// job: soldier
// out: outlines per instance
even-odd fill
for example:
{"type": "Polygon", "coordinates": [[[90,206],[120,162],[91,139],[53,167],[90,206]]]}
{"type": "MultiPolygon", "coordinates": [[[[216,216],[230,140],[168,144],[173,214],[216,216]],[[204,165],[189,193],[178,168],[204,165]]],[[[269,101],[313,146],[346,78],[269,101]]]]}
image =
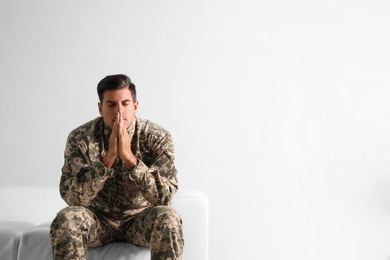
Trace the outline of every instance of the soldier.
{"type": "Polygon", "coordinates": [[[97,89],[100,102],[98,104],[100,117],[86,123],[71,132],[67,140],[60,184],[60,194],[69,206],[59,212],[51,225],[50,236],[54,259],[86,259],[87,247],[97,247],[116,241],[151,247],[151,260],[164,259],[181,259],[184,245],[181,216],[169,205],[178,188],[177,171],[174,164],[174,153],[172,137],[165,129],[158,125],[135,116],[138,106],[135,86],[127,75],[109,75],[99,82],[97,89]]]}

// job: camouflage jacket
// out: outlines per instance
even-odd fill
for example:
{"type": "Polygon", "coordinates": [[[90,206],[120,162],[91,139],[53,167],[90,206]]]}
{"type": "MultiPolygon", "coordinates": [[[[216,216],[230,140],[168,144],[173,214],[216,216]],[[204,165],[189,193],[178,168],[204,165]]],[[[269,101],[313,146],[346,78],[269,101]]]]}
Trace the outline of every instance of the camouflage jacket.
{"type": "Polygon", "coordinates": [[[170,134],[160,126],[149,121],[136,117],[128,130],[131,141],[131,149],[138,162],[136,166],[129,172],[123,162],[118,158],[111,169],[106,168],[102,163],[102,159],[108,150],[108,144],[111,131],[105,124],[101,116],[75,129],[69,134],[64,155],[65,159],[60,184],[60,194],[69,206],[85,206],[96,212],[103,213],[116,219],[121,219],[139,212],[153,205],[168,205],[178,188],[177,171],[174,164],[174,156],[173,141],[170,134]]]}

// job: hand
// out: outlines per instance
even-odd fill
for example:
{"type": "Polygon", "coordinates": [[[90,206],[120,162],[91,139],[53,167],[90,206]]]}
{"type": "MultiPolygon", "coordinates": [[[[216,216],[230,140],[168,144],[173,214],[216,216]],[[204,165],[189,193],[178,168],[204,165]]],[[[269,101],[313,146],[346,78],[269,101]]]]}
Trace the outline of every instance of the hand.
{"type": "Polygon", "coordinates": [[[131,170],[135,167],[137,163],[137,159],[136,158],[133,154],[131,150],[131,142],[130,137],[125,126],[125,125],[122,114],[119,114],[118,121],[118,132],[117,132],[119,137],[118,152],[119,156],[125,164],[127,169],[131,170]]]}
{"type": "Polygon", "coordinates": [[[107,168],[111,168],[117,158],[118,158],[119,154],[119,146],[118,148],[119,142],[118,128],[119,118],[119,112],[116,116],[112,129],[112,130],[109,141],[109,145],[107,154],[103,157],[103,163],[107,168]]]}

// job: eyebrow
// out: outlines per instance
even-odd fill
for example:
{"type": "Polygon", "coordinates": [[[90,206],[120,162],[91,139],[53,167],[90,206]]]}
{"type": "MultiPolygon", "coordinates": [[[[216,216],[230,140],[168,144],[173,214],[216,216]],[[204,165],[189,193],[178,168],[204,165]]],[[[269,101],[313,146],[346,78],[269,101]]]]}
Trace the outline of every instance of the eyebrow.
{"type": "MultiPolygon", "coordinates": [[[[124,100],[120,101],[121,103],[126,102],[131,102],[131,100],[129,99],[124,100]]],[[[115,104],[116,102],[108,100],[104,103],[108,103],[115,104]]]]}

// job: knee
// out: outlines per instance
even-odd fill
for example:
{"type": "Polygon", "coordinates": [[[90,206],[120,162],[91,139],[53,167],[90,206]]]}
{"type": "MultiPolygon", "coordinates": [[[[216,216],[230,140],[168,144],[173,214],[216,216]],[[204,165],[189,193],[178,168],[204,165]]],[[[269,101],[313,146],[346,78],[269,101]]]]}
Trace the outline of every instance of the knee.
{"type": "Polygon", "coordinates": [[[183,251],[184,243],[182,224],[182,220],[180,214],[173,208],[169,206],[156,206],[155,209],[156,215],[156,223],[153,230],[152,235],[150,242],[150,246],[152,251],[152,259],[181,259],[181,255],[183,251]]]}
{"type": "Polygon", "coordinates": [[[88,211],[89,210],[84,207],[80,206],[71,206],[63,209],[57,213],[57,215],[53,221],[51,225],[51,232],[55,231],[56,230],[61,230],[65,232],[73,231],[82,230],[86,229],[85,225],[88,217],[88,211]]]}
{"type": "Polygon", "coordinates": [[[154,209],[156,216],[156,226],[160,231],[169,230],[173,230],[180,231],[181,233],[182,227],[182,219],[180,215],[173,207],[167,206],[155,206],[154,209]]]}

